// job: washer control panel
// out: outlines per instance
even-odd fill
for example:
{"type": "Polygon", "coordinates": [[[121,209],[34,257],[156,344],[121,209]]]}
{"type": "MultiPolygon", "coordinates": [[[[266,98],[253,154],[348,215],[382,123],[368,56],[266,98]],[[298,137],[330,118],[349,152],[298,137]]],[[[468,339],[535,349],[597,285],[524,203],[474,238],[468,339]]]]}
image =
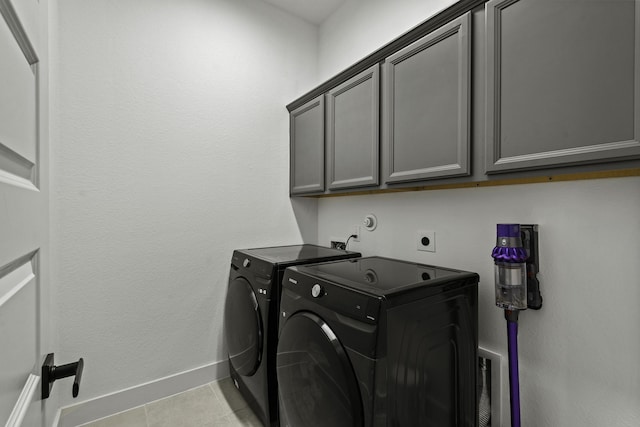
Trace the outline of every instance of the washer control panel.
{"type": "MultiPolygon", "coordinates": [[[[331,309],[341,314],[362,320],[368,323],[377,323],[380,304],[380,299],[334,283],[326,281],[321,281],[316,277],[310,277],[291,270],[287,268],[282,285],[284,290],[288,289],[298,296],[296,298],[304,298],[331,309]]],[[[281,313],[283,317],[287,317],[285,313],[281,313]]]]}
{"type": "Polygon", "coordinates": [[[266,261],[250,256],[239,251],[234,251],[231,263],[231,268],[237,271],[239,270],[250,271],[253,275],[268,279],[272,279],[274,272],[274,265],[266,261]]]}

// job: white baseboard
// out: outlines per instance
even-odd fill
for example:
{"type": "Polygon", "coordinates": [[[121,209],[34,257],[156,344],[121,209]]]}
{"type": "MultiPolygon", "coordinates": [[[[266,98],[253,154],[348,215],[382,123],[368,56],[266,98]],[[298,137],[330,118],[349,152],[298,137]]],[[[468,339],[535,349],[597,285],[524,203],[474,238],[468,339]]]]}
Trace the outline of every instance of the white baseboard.
{"type": "Polygon", "coordinates": [[[146,403],[176,394],[229,376],[228,361],[225,360],[166,377],[89,400],[76,404],[64,407],[59,410],[53,427],[73,427],[114,414],[140,406],[146,403]]]}

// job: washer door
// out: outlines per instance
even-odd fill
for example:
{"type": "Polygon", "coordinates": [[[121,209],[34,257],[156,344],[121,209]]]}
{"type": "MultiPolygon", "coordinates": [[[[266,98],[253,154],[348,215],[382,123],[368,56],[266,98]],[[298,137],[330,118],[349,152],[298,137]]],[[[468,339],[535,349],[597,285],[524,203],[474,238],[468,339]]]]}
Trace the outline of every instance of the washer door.
{"type": "Polygon", "coordinates": [[[257,298],[248,281],[242,277],[230,281],[225,306],[225,329],[229,353],[230,363],[238,374],[245,376],[253,375],[258,368],[261,360],[263,340],[263,328],[257,298]]]}
{"type": "Polygon", "coordinates": [[[317,315],[306,312],[300,312],[288,319],[280,333],[277,356],[277,371],[280,399],[280,419],[282,427],[358,427],[363,425],[362,406],[357,381],[350,362],[344,348],[330,327],[317,315]]]}

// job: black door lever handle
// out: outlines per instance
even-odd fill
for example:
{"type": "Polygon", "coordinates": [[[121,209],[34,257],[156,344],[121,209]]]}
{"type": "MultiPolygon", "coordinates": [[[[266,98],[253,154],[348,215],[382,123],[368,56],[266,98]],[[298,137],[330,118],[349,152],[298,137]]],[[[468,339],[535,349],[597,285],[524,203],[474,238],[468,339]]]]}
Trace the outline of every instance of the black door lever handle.
{"type": "Polygon", "coordinates": [[[56,380],[72,376],[76,376],[75,377],[72,389],[72,394],[75,399],[78,395],[84,365],[83,358],[81,358],[76,362],[58,366],[54,366],[54,354],[51,353],[46,356],[43,366],[42,364],[42,399],[45,399],[49,397],[53,384],[56,380]]]}

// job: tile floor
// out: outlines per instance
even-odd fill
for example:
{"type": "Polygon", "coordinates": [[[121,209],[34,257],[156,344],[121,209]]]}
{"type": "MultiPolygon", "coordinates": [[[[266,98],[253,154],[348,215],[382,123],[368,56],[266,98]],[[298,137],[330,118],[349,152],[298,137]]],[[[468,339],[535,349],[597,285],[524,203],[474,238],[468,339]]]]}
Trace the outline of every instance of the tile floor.
{"type": "Polygon", "coordinates": [[[148,403],[130,410],[82,425],[81,427],[236,427],[242,426],[249,427],[262,427],[262,423],[257,418],[233,385],[230,378],[222,380],[189,390],[179,394],[148,403]]]}

